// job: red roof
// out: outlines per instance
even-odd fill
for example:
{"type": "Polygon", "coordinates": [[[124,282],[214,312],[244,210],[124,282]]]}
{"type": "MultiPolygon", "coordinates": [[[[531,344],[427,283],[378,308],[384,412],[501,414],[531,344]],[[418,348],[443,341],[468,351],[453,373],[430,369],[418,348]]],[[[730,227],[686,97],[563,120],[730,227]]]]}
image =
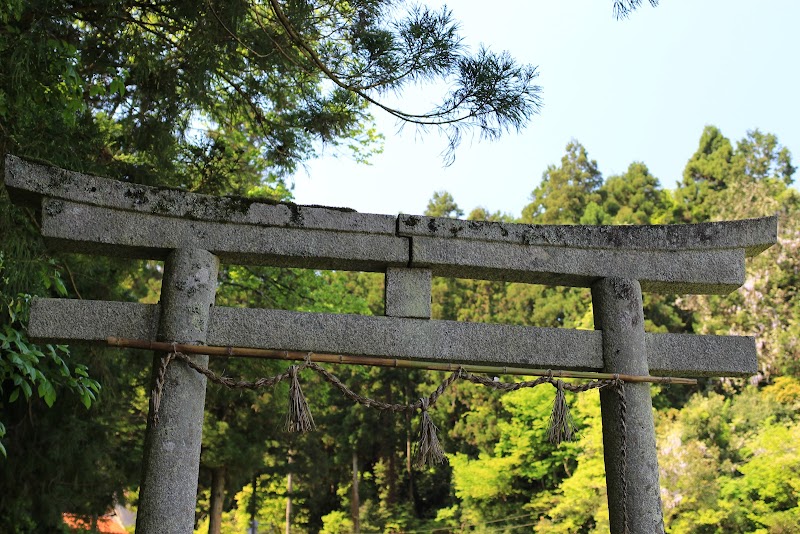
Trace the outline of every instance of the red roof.
{"type": "MultiPolygon", "coordinates": [[[[97,518],[96,525],[97,532],[108,534],[127,534],[126,530],[117,520],[115,515],[108,515],[97,518]]],[[[92,522],[90,518],[82,517],[72,514],[63,514],[63,522],[73,531],[80,531],[91,530],[92,526],[92,522]]]]}

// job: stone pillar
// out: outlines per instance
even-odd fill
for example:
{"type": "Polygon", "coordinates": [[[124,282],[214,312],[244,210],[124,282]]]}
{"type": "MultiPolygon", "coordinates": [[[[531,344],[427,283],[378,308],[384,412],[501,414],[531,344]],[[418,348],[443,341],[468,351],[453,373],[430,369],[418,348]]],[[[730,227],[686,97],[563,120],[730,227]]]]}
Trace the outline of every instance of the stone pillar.
{"type": "Polygon", "coordinates": [[[431,286],[432,274],[430,269],[410,268],[388,268],[386,272],[385,285],[385,315],[394,317],[431,319],[431,286]]]}
{"type": "MultiPolygon", "coordinates": [[[[623,489],[621,468],[623,456],[620,422],[620,400],[615,390],[605,389],[600,392],[605,463],[611,532],[615,534],[623,534],[623,502],[627,502],[629,534],[664,532],[660,494],[659,475],[651,399],[649,385],[626,383],[624,387],[626,404],[626,463],[627,499],[623,499],[623,489]]],[[[639,375],[649,375],[646,351],[641,287],[638,281],[619,278],[607,278],[597,281],[592,287],[592,294],[595,328],[601,330],[604,365],[604,372],[639,375]]]]}
{"type": "MultiPolygon", "coordinates": [[[[185,534],[193,531],[194,527],[206,384],[206,378],[177,360],[171,363],[167,371],[157,427],[152,427],[152,413],[149,418],[144,447],[143,469],[136,529],[139,534],[164,533],[185,534]]],[[[210,308],[214,304],[219,263],[217,258],[206,250],[178,249],[171,252],[166,261],[161,297],[161,307],[158,334],[159,340],[191,344],[205,344],[210,308]]],[[[208,364],[208,355],[193,356],[195,362],[204,366],[208,364]]],[[[160,353],[154,357],[154,376],[161,358],[160,353]]]]}

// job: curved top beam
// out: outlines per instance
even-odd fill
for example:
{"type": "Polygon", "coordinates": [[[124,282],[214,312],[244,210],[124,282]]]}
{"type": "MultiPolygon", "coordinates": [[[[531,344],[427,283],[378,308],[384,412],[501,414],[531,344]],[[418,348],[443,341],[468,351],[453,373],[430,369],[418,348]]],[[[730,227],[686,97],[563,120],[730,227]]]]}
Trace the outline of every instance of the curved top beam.
{"type": "Polygon", "coordinates": [[[69,251],[160,259],[176,248],[193,247],[209,250],[225,262],[325,269],[384,271],[389,267],[413,267],[431,270],[434,275],[518,282],[587,287],[601,277],[621,277],[639,280],[644,291],[672,293],[728,293],[744,283],[745,256],[753,256],[777,242],[777,217],[687,225],[605,226],[512,224],[405,215],[395,216],[359,213],[348,209],[272,202],[268,200],[212,196],[134,184],[63,170],[7,156],[5,184],[17,201],[37,204],[41,207],[42,232],[52,247],[69,251]]]}
{"type": "Polygon", "coordinates": [[[398,235],[413,237],[431,237],[449,239],[465,239],[526,245],[591,249],[674,250],[744,249],[748,257],[756,255],[777,242],[777,216],[740,220],[691,224],[653,225],[534,225],[484,221],[468,221],[456,219],[410,215],[400,215],[398,219],[398,235]]]}
{"type": "Polygon", "coordinates": [[[228,223],[374,233],[395,235],[396,216],[359,213],[352,209],[321,206],[307,206],[261,198],[204,195],[171,188],[146,186],[62,169],[28,161],[8,154],[5,160],[5,184],[15,202],[39,207],[42,198],[58,199],[101,207],[200,221],[214,221],[228,223]]]}

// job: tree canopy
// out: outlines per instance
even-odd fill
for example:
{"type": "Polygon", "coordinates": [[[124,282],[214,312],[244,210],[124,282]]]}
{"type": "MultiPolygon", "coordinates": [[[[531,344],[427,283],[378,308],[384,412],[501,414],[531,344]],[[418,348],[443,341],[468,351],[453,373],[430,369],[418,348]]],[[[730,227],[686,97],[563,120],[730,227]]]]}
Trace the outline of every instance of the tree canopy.
{"type": "Polygon", "coordinates": [[[0,134],[0,151],[32,156],[134,180],[170,184],[213,193],[246,192],[266,176],[279,177],[313,155],[319,143],[346,144],[362,158],[378,148],[379,135],[375,132],[367,106],[372,104],[406,122],[444,129],[455,149],[465,128],[476,128],[482,136],[495,137],[509,129],[521,129],[539,106],[539,87],[534,84],[536,68],[517,64],[509,55],[482,48],[471,54],[463,45],[450,9],[433,10],[390,0],[226,1],[164,1],[64,2],[43,0],[5,2],[0,33],[0,117],[5,125],[0,134]],[[385,104],[382,98],[409,85],[443,81],[448,88],[440,103],[430,110],[401,110],[385,104]],[[69,148],[60,140],[70,137],[69,148]]]}

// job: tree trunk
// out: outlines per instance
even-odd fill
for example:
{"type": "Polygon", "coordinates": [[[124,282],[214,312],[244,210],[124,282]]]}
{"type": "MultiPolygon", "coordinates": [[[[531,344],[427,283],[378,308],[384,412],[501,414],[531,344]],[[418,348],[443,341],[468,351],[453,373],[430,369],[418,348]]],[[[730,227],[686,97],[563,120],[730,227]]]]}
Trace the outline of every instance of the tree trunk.
{"type": "Polygon", "coordinates": [[[385,454],[387,461],[387,483],[388,485],[386,497],[386,504],[390,507],[396,504],[397,500],[397,460],[395,451],[389,450],[385,454]]]}
{"type": "MultiPolygon", "coordinates": [[[[394,417],[385,417],[390,414],[383,413],[382,420],[386,418],[386,425],[393,430],[386,439],[382,440],[381,452],[383,457],[386,461],[386,468],[387,470],[385,479],[386,489],[385,505],[389,508],[393,507],[397,501],[397,484],[398,480],[397,471],[397,467],[395,431],[394,417]]],[[[384,396],[390,404],[395,402],[391,380],[384,380],[384,396]]]]}
{"type": "Polygon", "coordinates": [[[293,459],[290,451],[288,458],[287,489],[286,511],[285,528],[285,534],[291,534],[292,499],[293,485],[293,478],[292,467],[293,459]]]}
{"type": "Polygon", "coordinates": [[[258,476],[254,474],[252,481],[252,493],[250,501],[250,527],[249,534],[257,534],[258,525],[256,517],[257,517],[258,506],[257,499],[257,486],[258,476]]]}
{"type": "Polygon", "coordinates": [[[351,510],[351,516],[353,523],[353,532],[357,534],[360,532],[360,510],[359,487],[358,454],[354,449],[352,457],[352,472],[353,476],[352,485],[351,510]]]}
{"type": "Polygon", "coordinates": [[[221,523],[225,491],[225,466],[212,468],[211,492],[210,497],[209,528],[207,533],[212,534],[221,534],[221,523]]]}

